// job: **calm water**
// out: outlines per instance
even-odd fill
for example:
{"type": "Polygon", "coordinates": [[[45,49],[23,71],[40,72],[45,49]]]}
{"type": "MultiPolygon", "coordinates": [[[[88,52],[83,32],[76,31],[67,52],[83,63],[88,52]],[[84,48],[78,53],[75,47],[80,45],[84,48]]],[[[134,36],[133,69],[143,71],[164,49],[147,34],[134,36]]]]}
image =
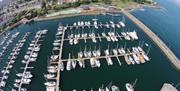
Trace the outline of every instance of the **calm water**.
{"type": "Polygon", "coordinates": [[[164,41],[173,51],[176,55],[177,56],[180,58],[180,25],[180,1],[178,0],[157,0],[158,4],[160,4],[161,5],[163,9],[153,9],[145,8],[145,11],[140,10],[136,10],[133,14],[144,23],[164,41]]]}
{"type": "MultiPolygon", "coordinates": [[[[151,61],[144,64],[128,66],[124,61],[123,58],[120,58],[121,62],[123,63],[122,66],[119,65],[116,59],[113,59],[114,65],[113,66],[107,66],[106,61],[101,60],[101,68],[91,68],[89,64],[89,61],[86,61],[86,68],[85,69],[81,69],[78,66],[75,70],[62,72],[60,87],[61,87],[62,91],[72,91],[75,88],[78,90],[82,91],[83,89],[90,90],[92,87],[94,90],[98,89],[103,83],[105,85],[109,84],[111,82],[114,84],[120,87],[121,91],[127,91],[125,90],[125,83],[134,81],[137,77],[138,81],[135,89],[136,91],[159,91],[164,82],[173,83],[176,84],[180,82],[180,73],[178,72],[170,65],[167,58],[163,55],[159,48],[155,46],[152,41],[130,21],[128,19],[125,19],[125,22],[127,26],[127,28],[124,29],[116,29],[116,32],[120,33],[121,31],[132,31],[132,30],[136,30],[140,39],[136,41],[120,41],[118,42],[121,46],[124,46],[125,43],[127,44],[127,47],[136,46],[139,44],[140,41],[144,41],[145,43],[152,45],[149,56],[151,58],[151,61]]],[[[21,33],[19,37],[17,37],[16,41],[13,42],[13,44],[11,44],[11,47],[9,47],[8,51],[6,52],[6,56],[3,57],[3,62],[0,63],[1,70],[3,65],[5,65],[7,58],[18,39],[22,38],[23,34],[25,34],[27,31],[31,31],[32,33],[24,47],[22,48],[21,54],[18,56],[18,59],[16,60],[16,63],[14,64],[14,68],[11,71],[12,71],[11,75],[9,76],[8,83],[5,91],[8,91],[9,88],[11,88],[11,86],[13,86],[13,83],[16,76],[15,75],[17,72],[21,72],[20,67],[24,65],[22,65],[21,60],[23,60],[24,55],[27,52],[28,43],[32,40],[37,30],[41,29],[48,29],[49,30],[43,42],[42,42],[41,51],[39,53],[38,60],[30,65],[36,67],[32,71],[33,72],[34,78],[32,79],[32,83],[30,85],[28,85],[28,91],[45,91],[45,87],[43,84],[46,81],[44,80],[43,73],[46,73],[47,69],[46,69],[48,57],[52,54],[52,47],[54,46],[52,44],[54,39],[55,39],[55,35],[59,22],[61,22],[62,24],[65,25],[65,24],[72,24],[74,22],[79,20],[85,21],[85,20],[90,20],[95,18],[95,16],[79,16],[80,17],[64,18],[64,19],[51,20],[51,21],[35,22],[31,24],[21,25],[16,28],[14,30],[10,31],[12,35],[14,32],[20,31],[21,33]]],[[[171,12],[169,10],[166,10],[166,12],[164,16],[164,13],[165,11],[158,13],[159,11],[150,9],[145,9],[145,11],[142,12],[142,11],[137,10],[137,11],[133,12],[134,15],[136,15],[140,19],[162,38],[167,44],[171,44],[170,47],[178,55],[178,52],[174,50],[178,50],[179,46],[178,46],[178,42],[179,40],[176,40],[176,38],[178,38],[178,33],[174,33],[174,31],[177,31],[178,32],[178,25],[175,24],[169,24],[168,20],[170,20],[173,23],[173,21],[171,20],[172,17],[169,17],[170,19],[167,20],[165,15],[170,16],[169,14],[166,14],[166,13],[171,12]],[[142,16],[140,13],[146,14],[142,16]],[[164,19],[161,19],[163,15],[164,19]],[[172,27],[176,25],[176,27],[172,27]],[[156,19],[153,18],[156,17],[156,19]],[[169,27],[167,25],[169,25],[169,27]]],[[[81,46],[81,49],[83,50],[86,44],[87,50],[97,48],[100,46],[102,53],[104,49],[106,49],[108,44],[110,45],[110,49],[115,48],[117,43],[108,42],[107,44],[106,40],[103,40],[101,43],[100,42],[95,44],[90,41],[85,44],[84,41],[80,41],[80,44],[74,46],[71,46],[68,44],[68,41],[65,41],[65,44],[63,49],[63,58],[68,58],[68,55],[70,53],[73,54],[72,56],[76,57],[77,51],[79,51],[81,46]]],[[[112,20],[112,17],[108,15],[105,16],[103,15],[96,16],[96,18],[100,19],[98,21],[105,23],[106,21],[112,20]]],[[[113,18],[115,22],[118,22],[119,20],[122,20],[122,16],[118,16],[113,18]]],[[[104,29],[95,30],[96,33],[100,33],[104,31],[109,31],[108,29],[104,29]]],[[[90,29],[87,29],[84,31],[89,32],[90,29]]],[[[175,19],[176,22],[180,22],[177,19],[175,19]]],[[[144,49],[147,51],[147,47],[144,47],[144,49]]],[[[65,37],[67,38],[68,30],[65,37]]],[[[0,48],[0,52],[2,48],[0,48]]],[[[160,1],[159,2],[163,1],[163,0],[160,1]]],[[[163,5],[164,3],[162,2],[163,5]]]]}

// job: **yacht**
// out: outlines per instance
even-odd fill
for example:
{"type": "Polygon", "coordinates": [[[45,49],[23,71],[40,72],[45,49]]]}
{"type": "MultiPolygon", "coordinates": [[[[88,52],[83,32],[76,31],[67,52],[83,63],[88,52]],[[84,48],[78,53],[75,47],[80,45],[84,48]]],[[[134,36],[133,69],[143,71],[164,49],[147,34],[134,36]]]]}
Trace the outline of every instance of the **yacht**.
{"type": "Polygon", "coordinates": [[[134,65],[135,63],[132,57],[130,56],[128,56],[129,59],[132,64],[134,65]]]}
{"type": "Polygon", "coordinates": [[[1,81],[0,83],[0,87],[5,87],[6,86],[6,82],[5,81],[1,81]]]}
{"type": "Polygon", "coordinates": [[[113,49],[113,51],[114,55],[118,55],[118,51],[115,49],[113,49]]]}
{"type": "Polygon", "coordinates": [[[50,82],[45,82],[44,85],[49,86],[55,86],[56,84],[56,82],[52,81],[48,81],[50,82]]]}
{"type": "Polygon", "coordinates": [[[60,63],[60,70],[63,71],[64,71],[64,65],[62,61],[60,63]]]}
{"type": "Polygon", "coordinates": [[[123,54],[121,49],[119,48],[118,50],[119,54],[123,54]]]}
{"type": "Polygon", "coordinates": [[[20,83],[21,81],[21,79],[15,79],[16,84],[17,83],[20,83]]]}
{"type": "Polygon", "coordinates": [[[107,21],[105,26],[108,28],[110,28],[108,23],[107,21]]]}
{"type": "Polygon", "coordinates": [[[56,73],[57,71],[57,69],[55,68],[48,68],[48,72],[51,73],[56,73]]]}
{"type": "Polygon", "coordinates": [[[101,65],[99,59],[95,59],[95,63],[97,67],[100,67],[101,65]]]}
{"type": "Polygon", "coordinates": [[[70,63],[72,63],[72,68],[75,69],[77,61],[75,60],[74,60],[70,63]]]}
{"type": "Polygon", "coordinates": [[[139,64],[141,63],[137,60],[139,60],[137,56],[135,55],[137,54],[133,54],[134,61],[138,64],[139,64]]]}
{"type": "Polygon", "coordinates": [[[95,50],[93,51],[92,52],[93,56],[96,57],[97,57],[96,52],[96,50],[95,50]]]}
{"type": "Polygon", "coordinates": [[[118,24],[116,24],[117,28],[121,28],[122,27],[118,24]]]}
{"type": "Polygon", "coordinates": [[[143,49],[139,46],[137,47],[140,52],[143,52],[143,49]]]}
{"type": "Polygon", "coordinates": [[[108,56],[110,54],[108,49],[104,51],[106,56],[108,56]]]}
{"type": "Polygon", "coordinates": [[[90,63],[92,68],[96,67],[95,58],[90,58],[90,63]]]}
{"type": "Polygon", "coordinates": [[[120,91],[119,87],[118,87],[114,85],[112,85],[111,88],[112,91],[120,91]]]}
{"type": "Polygon", "coordinates": [[[109,65],[113,65],[113,63],[110,57],[107,57],[108,66],[109,65]]]}
{"type": "Polygon", "coordinates": [[[55,86],[46,86],[46,91],[56,91],[55,86]]]}
{"type": "Polygon", "coordinates": [[[24,78],[28,79],[33,77],[34,76],[30,73],[32,72],[25,72],[24,77],[24,78]]]}
{"type": "Polygon", "coordinates": [[[70,60],[67,61],[66,70],[68,71],[72,70],[71,69],[72,64],[70,60]]]}
{"type": "Polygon", "coordinates": [[[120,21],[119,23],[122,27],[126,27],[125,26],[124,22],[120,21]]]}
{"type": "Polygon", "coordinates": [[[103,32],[102,35],[104,37],[106,37],[106,33],[103,32]]]}
{"type": "Polygon", "coordinates": [[[126,87],[127,91],[134,91],[134,89],[133,85],[129,84],[131,83],[126,83],[126,87]]]}
{"type": "Polygon", "coordinates": [[[96,56],[99,57],[101,56],[100,47],[96,52],[96,56]]]}
{"type": "Polygon", "coordinates": [[[25,84],[30,84],[31,80],[31,79],[22,78],[22,83],[25,84]]]}
{"type": "Polygon", "coordinates": [[[69,38],[69,44],[72,45],[73,45],[73,39],[71,38],[69,38]]]}
{"type": "Polygon", "coordinates": [[[55,76],[55,74],[45,74],[44,77],[48,79],[54,78],[55,76]]]}
{"type": "Polygon", "coordinates": [[[81,58],[83,57],[83,52],[81,50],[78,54],[78,57],[81,58]]]}
{"type": "Polygon", "coordinates": [[[81,60],[77,60],[79,64],[79,65],[82,69],[83,65],[83,62],[81,60]]]}
{"type": "Polygon", "coordinates": [[[143,56],[145,60],[149,61],[150,60],[148,56],[144,53],[142,53],[142,57],[143,56]]]}

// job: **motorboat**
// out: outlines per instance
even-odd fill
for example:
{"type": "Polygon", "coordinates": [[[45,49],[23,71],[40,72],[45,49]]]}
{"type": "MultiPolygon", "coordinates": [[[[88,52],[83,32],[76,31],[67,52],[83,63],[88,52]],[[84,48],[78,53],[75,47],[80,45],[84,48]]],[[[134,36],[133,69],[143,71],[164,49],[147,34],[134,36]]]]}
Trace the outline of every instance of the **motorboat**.
{"type": "Polygon", "coordinates": [[[45,82],[44,85],[49,86],[55,86],[56,84],[56,82],[52,81],[48,81],[50,82],[45,82]]]}
{"type": "Polygon", "coordinates": [[[31,80],[31,79],[22,78],[22,83],[25,84],[30,84],[31,80]]]}
{"type": "Polygon", "coordinates": [[[44,77],[48,79],[54,78],[55,76],[55,74],[45,74],[44,77]]]}

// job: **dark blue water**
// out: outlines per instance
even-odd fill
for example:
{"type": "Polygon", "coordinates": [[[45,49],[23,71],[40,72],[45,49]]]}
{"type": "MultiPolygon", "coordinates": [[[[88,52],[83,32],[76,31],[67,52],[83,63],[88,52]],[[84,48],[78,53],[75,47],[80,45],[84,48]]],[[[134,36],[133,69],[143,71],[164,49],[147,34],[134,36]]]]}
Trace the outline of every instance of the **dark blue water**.
{"type": "MultiPolygon", "coordinates": [[[[125,31],[129,31],[136,30],[140,39],[137,41],[118,41],[122,47],[126,42],[129,47],[138,45],[139,41],[143,41],[147,43],[152,45],[149,55],[151,61],[144,64],[129,66],[125,63],[124,58],[119,57],[123,64],[120,67],[116,59],[113,59],[114,65],[112,66],[107,66],[106,60],[101,60],[101,68],[91,68],[88,61],[86,61],[86,68],[81,70],[78,66],[75,70],[62,72],[61,77],[61,81],[60,86],[63,91],[71,91],[75,88],[78,90],[82,91],[83,89],[90,90],[91,88],[98,89],[102,84],[106,85],[112,82],[116,85],[120,87],[121,91],[125,91],[125,83],[129,82],[133,82],[137,77],[138,81],[135,90],[140,91],[159,91],[164,82],[172,83],[176,84],[180,82],[180,73],[174,69],[174,68],[156,45],[136,26],[129,19],[125,19],[125,21],[127,28],[123,30],[119,29],[115,30],[118,32],[125,31]]],[[[9,86],[13,86],[14,79],[16,78],[16,71],[21,73],[20,67],[23,66],[21,62],[27,50],[28,45],[33,38],[36,32],[41,29],[47,29],[49,30],[42,44],[41,50],[38,57],[37,62],[30,65],[34,67],[32,70],[34,77],[31,84],[27,86],[29,91],[45,91],[45,87],[44,84],[45,80],[42,74],[47,72],[47,69],[46,69],[48,57],[52,54],[52,48],[53,48],[52,44],[55,38],[55,34],[59,23],[60,22],[65,25],[66,24],[71,24],[76,21],[83,20],[81,21],[90,20],[95,17],[95,16],[78,16],[75,17],[60,19],[51,20],[38,22],[34,22],[29,24],[21,25],[11,31],[11,35],[12,34],[18,31],[21,32],[20,36],[13,43],[9,48],[7,53],[5,54],[4,59],[2,63],[0,63],[1,68],[6,64],[7,58],[15,44],[15,42],[19,39],[28,31],[32,32],[21,52],[17,59],[11,74],[9,77],[5,91],[8,91],[9,86]]],[[[142,21],[156,33],[158,34],[160,38],[164,40],[169,47],[174,51],[176,55],[179,55],[180,39],[179,38],[180,35],[179,30],[179,25],[178,25],[180,21],[178,20],[179,16],[176,7],[180,7],[177,4],[170,0],[167,0],[167,2],[163,2],[164,0],[157,1],[166,8],[161,10],[145,8],[145,11],[136,10],[136,11],[132,13],[142,21]]],[[[63,58],[68,58],[68,53],[72,53],[75,57],[80,45],[83,49],[85,44],[82,40],[79,45],[71,46],[66,41],[63,50],[63,58]]],[[[103,42],[95,44],[88,42],[87,47],[92,47],[101,45],[101,51],[107,48],[107,45],[110,44],[111,48],[115,48],[118,43],[107,43],[104,39],[103,42]]],[[[113,18],[108,15],[105,16],[103,15],[96,16],[99,20],[103,22],[109,21],[113,18]]],[[[122,16],[114,17],[115,22],[122,20],[122,16]]],[[[98,32],[102,32],[103,28],[95,31],[98,32]]],[[[89,29],[85,30],[89,32],[89,29]]],[[[109,31],[108,29],[104,31],[109,31]]],[[[67,32],[66,35],[67,38],[67,32]]]]}
{"type": "Polygon", "coordinates": [[[180,0],[157,0],[157,3],[163,8],[161,9],[157,9],[145,8],[145,11],[139,10],[137,10],[133,12],[132,13],[146,25],[162,39],[175,54],[177,56],[180,58],[180,25],[180,0]]]}

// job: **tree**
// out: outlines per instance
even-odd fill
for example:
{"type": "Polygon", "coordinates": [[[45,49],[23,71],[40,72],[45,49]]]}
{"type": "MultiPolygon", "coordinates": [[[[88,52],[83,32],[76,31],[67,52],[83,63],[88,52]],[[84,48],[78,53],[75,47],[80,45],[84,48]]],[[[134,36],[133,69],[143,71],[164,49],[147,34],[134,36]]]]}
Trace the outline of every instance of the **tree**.
{"type": "Polygon", "coordinates": [[[102,1],[106,4],[111,4],[113,2],[110,0],[104,0],[102,1]]]}

